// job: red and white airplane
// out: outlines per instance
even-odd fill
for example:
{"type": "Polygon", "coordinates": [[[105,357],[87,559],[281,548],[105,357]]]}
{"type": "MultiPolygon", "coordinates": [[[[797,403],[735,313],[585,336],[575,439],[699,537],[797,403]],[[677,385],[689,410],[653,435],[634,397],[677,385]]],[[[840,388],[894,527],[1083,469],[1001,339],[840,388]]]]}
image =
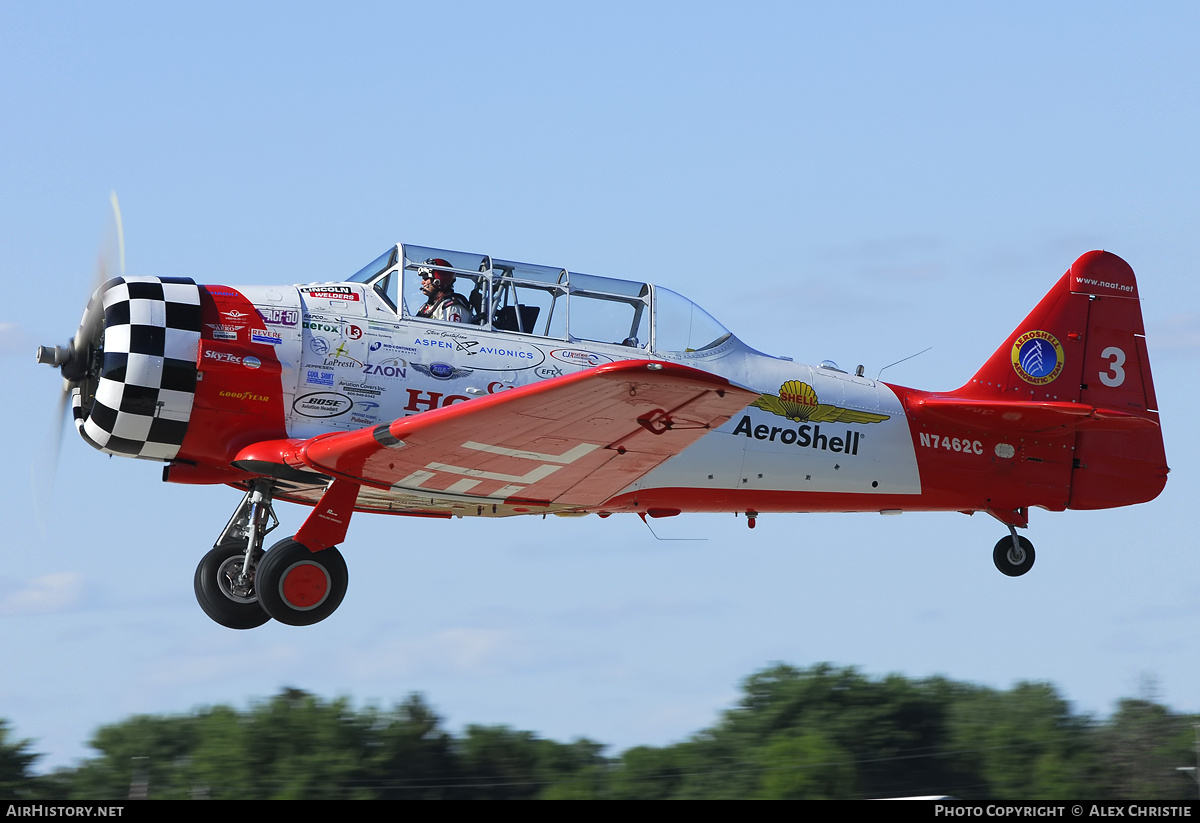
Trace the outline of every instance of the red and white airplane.
{"type": "Polygon", "coordinates": [[[1010,577],[1030,570],[1034,547],[1015,530],[1027,526],[1030,506],[1049,510],[1109,508],[1153,500],[1168,476],[1134,272],[1117,256],[1097,250],[1082,255],[975,375],[957,391],[937,393],[891,385],[823,363],[817,368],[753,351],[694,303],[667,288],[460,252],[398,244],[346,280],[287,287],[200,285],[183,278],[117,277],[98,288],[69,347],[40,347],[37,360],[61,368],[81,437],[102,452],[163,462],[166,482],[232,485],[246,494],[195,574],[196,598],[212,620],[232,628],[252,628],[272,619],[298,626],[329,617],[343,599],[349,578],[339,545],[354,511],[430,517],[632,513],[657,518],[688,512],[741,512],[752,528],[760,512],[986,511],[1010,529],[993,550],[994,564],[1010,577]],[[275,498],[314,508],[297,533],[263,551],[264,536],[276,526],[275,498]]]}

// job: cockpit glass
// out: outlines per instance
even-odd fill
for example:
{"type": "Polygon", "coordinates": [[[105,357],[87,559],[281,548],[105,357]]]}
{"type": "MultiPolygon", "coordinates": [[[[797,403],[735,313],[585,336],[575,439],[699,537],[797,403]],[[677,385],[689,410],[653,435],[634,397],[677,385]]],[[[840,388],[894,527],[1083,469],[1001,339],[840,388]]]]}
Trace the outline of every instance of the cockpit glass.
{"type": "Polygon", "coordinates": [[[661,351],[691,352],[707,350],[721,344],[730,336],[730,332],[703,309],[686,298],[666,288],[655,287],[655,349],[661,351]]]}
{"type": "Polygon", "coordinates": [[[650,292],[647,284],[577,273],[569,273],[570,292],[568,330],[570,338],[623,345],[633,348],[645,348],[649,347],[650,311],[650,292]]]}
{"type": "Polygon", "coordinates": [[[464,323],[505,331],[569,340],[592,341],[667,352],[702,352],[724,343],[732,334],[703,309],[672,290],[632,281],[566,271],[562,268],[495,259],[484,255],[408,245],[392,247],[347,280],[371,285],[377,294],[402,316],[437,320],[439,316],[420,313],[434,303],[421,288],[432,272],[441,272],[441,279],[458,297],[464,323]]]}
{"type": "Polygon", "coordinates": [[[347,282],[366,283],[382,272],[396,264],[397,250],[393,247],[347,279],[347,282]]]}

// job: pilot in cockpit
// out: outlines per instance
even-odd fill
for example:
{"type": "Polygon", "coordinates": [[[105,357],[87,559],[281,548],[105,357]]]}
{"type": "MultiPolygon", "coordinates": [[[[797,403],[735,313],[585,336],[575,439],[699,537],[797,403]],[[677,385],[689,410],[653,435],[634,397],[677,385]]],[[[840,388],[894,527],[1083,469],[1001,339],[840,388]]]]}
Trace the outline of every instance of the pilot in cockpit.
{"type": "Polygon", "coordinates": [[[455,275],[451,272],[438,267],[450,268],[452,264],[441,258],[429,258],[418,271],[421,281],[420,291],[426,296],[427,301],[417,312],[418,317],[465,324],[471,322],[472,311],[466,299],[454,291],[455,275]]]}

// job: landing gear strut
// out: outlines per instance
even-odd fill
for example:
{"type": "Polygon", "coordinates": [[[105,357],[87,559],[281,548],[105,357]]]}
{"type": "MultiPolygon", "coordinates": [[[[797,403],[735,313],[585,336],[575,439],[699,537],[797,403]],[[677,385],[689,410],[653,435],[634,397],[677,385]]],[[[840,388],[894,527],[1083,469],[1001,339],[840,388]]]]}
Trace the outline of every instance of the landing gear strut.
{"type": "Polygon", "coordinates": [[[200,607],[215,622],[232,629],[249,629],[265,624],[271,617],[260,604],[256,586],[257,567],[263,555],[262,546],[264,537],[279,524],[271,506],[272,486],[271,481],[259,479],[254,481],[212,549],[201,561],[197,568],[194,580],[195,593],[200,607]]]}
{"type": "Polygon", "coordinates": [[[996,545],[993,552],[993,559],[997,569],[1007,576],[1014,577],[1023,575],[1031,569],[1035,560],[1035,554],[1033,544],[1025,538],[1017,536],[1015,526],[1009,525],[1010,536],[1002,538],[996,545]]]}

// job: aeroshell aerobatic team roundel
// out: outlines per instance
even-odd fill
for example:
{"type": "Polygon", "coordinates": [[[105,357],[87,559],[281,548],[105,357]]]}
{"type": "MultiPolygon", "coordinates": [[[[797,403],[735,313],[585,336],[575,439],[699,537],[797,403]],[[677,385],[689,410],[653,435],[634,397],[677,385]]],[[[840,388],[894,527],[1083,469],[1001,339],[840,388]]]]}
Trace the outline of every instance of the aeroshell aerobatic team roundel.
{"type": "Polygon", "coordinates": [[[1013,345],[1011,358],[1014,370],[1024,381],[1034,385],[1043,385],[1051,382],[1058,377],[1064,367],[1064,354],[1062,346],[1056,338],[1048,332],[1040,330],[1031,330],[1017,337],[1013,345]]]}

